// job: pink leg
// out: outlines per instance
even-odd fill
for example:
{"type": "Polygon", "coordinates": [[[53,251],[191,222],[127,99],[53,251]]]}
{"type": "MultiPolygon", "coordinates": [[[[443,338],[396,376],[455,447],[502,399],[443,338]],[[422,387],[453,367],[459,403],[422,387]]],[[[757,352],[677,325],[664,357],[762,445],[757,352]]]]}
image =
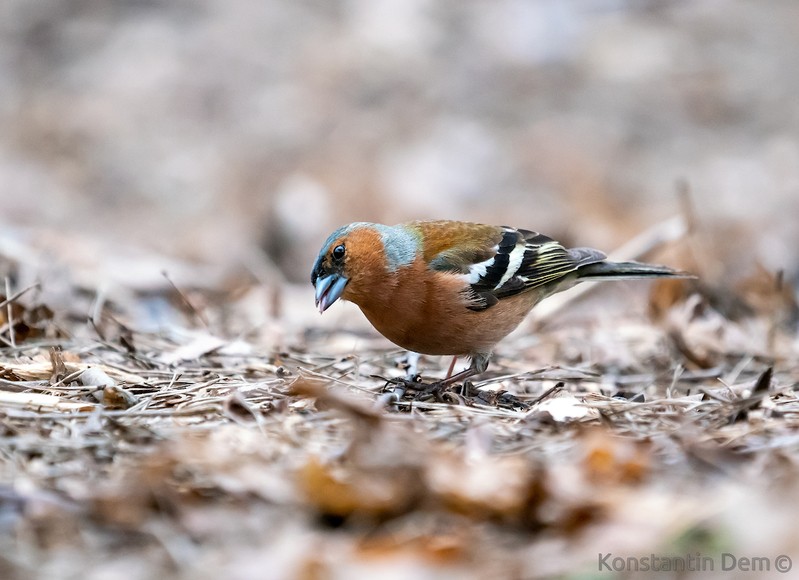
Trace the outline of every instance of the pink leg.
{"type": "Polygon", "coordinates": [[[456,363],[458,358],[457,356],[453,356],[452,360],[446,375],[445,380],[450,378],[451,377],[456,363]]]}

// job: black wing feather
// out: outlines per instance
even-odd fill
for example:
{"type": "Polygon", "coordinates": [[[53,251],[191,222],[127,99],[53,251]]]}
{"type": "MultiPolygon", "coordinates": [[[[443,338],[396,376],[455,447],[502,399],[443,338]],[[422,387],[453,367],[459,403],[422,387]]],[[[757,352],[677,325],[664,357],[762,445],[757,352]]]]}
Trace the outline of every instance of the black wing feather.
{"type": "Polygon", "coordinates": [[[567,249],[549,237],[532,231],[507,229],[497,248],[497,252],[492,265],[486,268],[485,274],[470,287],[470,294],[473,300],[472,310],[485,310],[502,299],[549,285],[557,285],[583,265],[604,261],[605,255],[598,251],[586,248],[567,249]],[[523,251],[523,255],[516,265],[511,263],[512,253],[523,251]],[[515,271],[508,277],[508,269],[515,266],[515,271]],[[507,280],[500,285],[503,279],[507,280]]]}

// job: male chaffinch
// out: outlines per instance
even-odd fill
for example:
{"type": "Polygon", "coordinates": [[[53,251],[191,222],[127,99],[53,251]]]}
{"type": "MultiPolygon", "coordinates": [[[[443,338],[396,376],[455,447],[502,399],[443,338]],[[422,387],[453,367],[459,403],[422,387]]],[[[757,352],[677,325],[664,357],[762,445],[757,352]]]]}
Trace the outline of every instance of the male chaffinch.
{"type": "Polygon", "coordinates": [[[518,326],[535,304],[546,297],[582,281],[687,276],[668,267],[634,262],[610,262],[602,252],[588,248],[568,249],[547,236],[527,230],[455,221],[417,221],[393,226],[363,222],[352,223],[334,231],[324,243],[311,272],[317,306],[322,313],[339,299],[355,302],[374,327],[390,341],[407,350],[428,355],[469,355],[471,367],[434,385],[445,386],[486,371],[493,347],[518,326]]]}

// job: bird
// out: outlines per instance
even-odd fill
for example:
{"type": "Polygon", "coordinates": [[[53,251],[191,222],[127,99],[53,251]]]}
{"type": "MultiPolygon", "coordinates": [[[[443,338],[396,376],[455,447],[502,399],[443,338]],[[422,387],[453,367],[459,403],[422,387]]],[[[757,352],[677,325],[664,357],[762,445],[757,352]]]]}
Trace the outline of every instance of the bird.
{"type": "Polygon", "coordinates": [[[391,226],[366,222],[354,222],[336,229],[324,242],[312,267],[311,277],[317,309],[322,313],[339,300],[355,303],[375,329],[392,343],[411,352],[429,355],[469,356],[472,364],[463,371],[425,385],[439,389],[486,372],[493,348],[520,324],[535,305],[546,297],[584,281],[693,277],[689,274],[664,266],[630,261],[613,263],[599,250],[584,247],[568,248],[546,235],[525,229],[449,220],[422,220],[391,226]]]}

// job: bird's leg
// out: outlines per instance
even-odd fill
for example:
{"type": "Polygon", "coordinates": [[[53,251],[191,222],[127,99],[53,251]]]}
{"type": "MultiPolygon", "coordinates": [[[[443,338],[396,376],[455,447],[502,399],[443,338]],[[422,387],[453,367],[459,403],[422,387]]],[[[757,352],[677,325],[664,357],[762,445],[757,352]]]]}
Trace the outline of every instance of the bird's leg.
{"type": "Polygon", "coordinates": [[[456,363],[458,358],[457,356],[453,356],[452,360],[449,367],[446,375],[445,380],[450,378],[451,377],[456,363]]]}
{"type": "Polygon", "coordinates": [[[386,380],[386,388],[390,385],[394,385],[393,389],[382,394],[376,401],[375,406],[377,409],[381,409],[400,401],[404,395],[407,389],[418,389],[419,385],[422,385],[418,371],[419,354],[408,350],[403,366],[405,367],[405,378],[390,379],[380,378],[386,380]]]}
{"type": "Polygon", "coordinates": [[[453,375],[449,374],[446,379],[434,383],[445,387],[461,381],[465,381],[471,377],[481,374],[487,370],[490,357],[491,354],[479,353],[472,356],[471,365],[465,370],[453,375]]]}
{"type": "Polygon", "coordinates": [[[414,383],[419,374],[418,371],[418,364],[420,356],[419,354],[414,352],[408,351],[405,364],[406,366],[406,379],[414,383]]]}
{"type": "Polygon", "coordinates": [[[448,387],[454,384],[465,380],[481,372],[475,368],[474,363],[466,369],[453,375],[446,376],[448,377],[430,384],[439,387],[448,387]]]}

